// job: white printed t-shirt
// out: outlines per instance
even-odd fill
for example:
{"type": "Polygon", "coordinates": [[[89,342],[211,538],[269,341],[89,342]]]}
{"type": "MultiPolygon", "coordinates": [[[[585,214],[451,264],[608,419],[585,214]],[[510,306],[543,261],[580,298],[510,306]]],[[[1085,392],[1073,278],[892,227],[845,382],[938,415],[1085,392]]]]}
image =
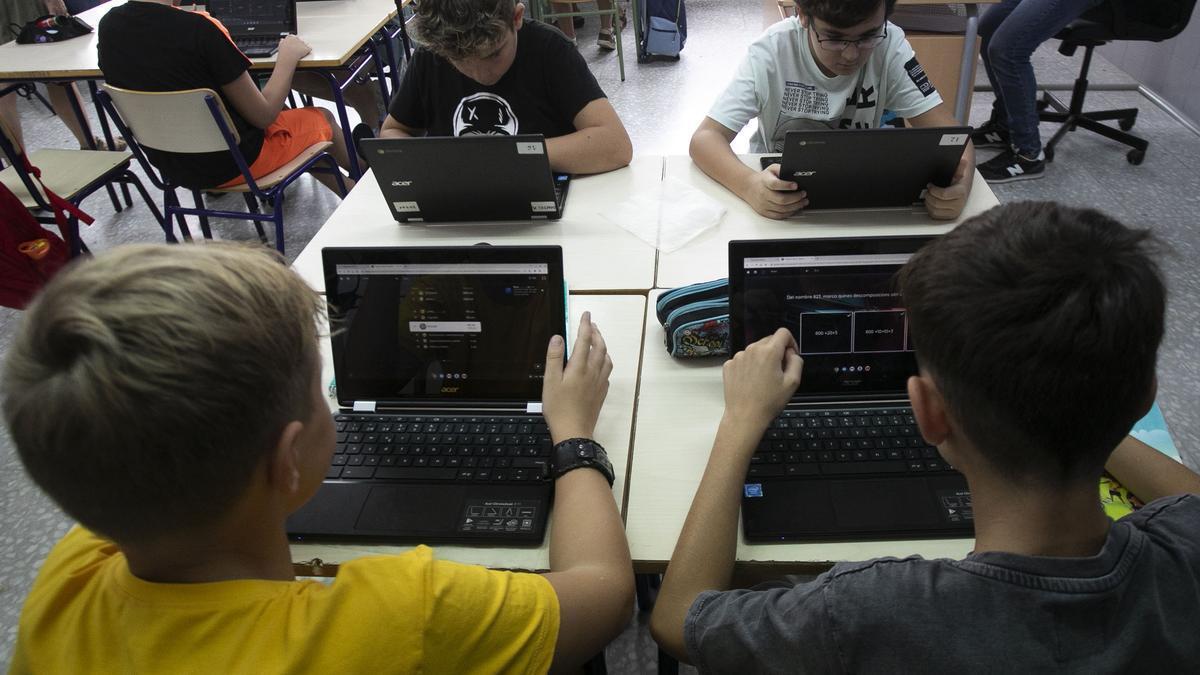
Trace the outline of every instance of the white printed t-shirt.
{"type": "Polygon", "coordinates": [[[708,113],[708,117],[737,133],[752,119],[758,117],[759,128],[751,142],[751,153],[781,152],[786,131],[795,130],[880,127],[884,109],[906,118],[925,113],[943,101],[929,80],[900,28],[888,22],[886,40],[876,48],[857,74],[829,77],[822,73],[813,56],[807,29],[793,17],[772,25],[751,45],[734,78],[708,113]]]}

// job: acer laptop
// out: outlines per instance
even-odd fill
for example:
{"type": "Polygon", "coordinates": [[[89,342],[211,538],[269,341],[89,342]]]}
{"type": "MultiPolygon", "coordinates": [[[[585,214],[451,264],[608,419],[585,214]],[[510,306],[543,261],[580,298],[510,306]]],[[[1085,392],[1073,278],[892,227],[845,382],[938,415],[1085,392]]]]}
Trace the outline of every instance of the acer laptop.
{"type": "Polygon", "coordinates": [[[468,247],[327,248],[322,251],[339,412],[335,413],[337,444],[324,482],[312,499],[288,520],[287,531],[294,538],[347,538],[450,543],[539,544],[544,536],[553,487],[548,475],[551,445],[540,402],[546,347],[552,334],[566,335],[562,252],[558,246],[468,247]]]}
{"type": "Polygon", "coordinates": [[[360,148],[371,167],[394,218],[399,222],[456,222],[534,220],[555,220],[561,218],[571,176],[551,173],[544,139],[541,135],[474,136],[391,139],[363,139],[360,148]]]}
{"type": "Polygon", "coordinates": [[[973,536],[973,507],[965,478],[946,463],[920,436],[906,394],[906,381],[917,369],[906,314],[892,281],[896,272],[931,236],[734,241],[729,244],[730,338],[732,354],[786,326],[794,335],[805,363],[801,385],[783,412],[769,427],[753,456],[743,490],[742,523],[746,539],[754,541],[938,537],[973,536]]]}
{"type": "Polygon", "coordinates": [[[227,29],[233,42],[248,58],[268,58],[277,51],[280,39],[289,34],[297,34],[296,0],[206,0],[206,11],[221,22],[227,29]]]}
{"type": "Polygon", "coordinates": [[[786,136],[782,155],[760,157],[762,168],[779,162],[781,179],[797,183],[800,189],[808,192],[809,206],[804,210],[848,209],[909,209],[922,204],[927,184],[946,186],[950,185],[972,129],[965,127],[789,131],[786,136]]]}

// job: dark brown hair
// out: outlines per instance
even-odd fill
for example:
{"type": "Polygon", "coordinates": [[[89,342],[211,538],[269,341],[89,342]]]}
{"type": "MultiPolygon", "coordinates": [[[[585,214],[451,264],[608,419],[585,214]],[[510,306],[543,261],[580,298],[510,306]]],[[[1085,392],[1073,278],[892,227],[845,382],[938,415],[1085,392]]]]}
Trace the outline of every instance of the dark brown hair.
{"type": "Polygon", "coordinates": [[[867,20],[872,16],[882,3],[885,7],[885,17],[892,15],[896,0],[794,0],[799,14],[819,19],[835,27],[842,28],[850,27],[867,20]]]}
{"type": "Polygon", "coordinates": [[[1013,478],[1059,484],[1096,477],[1114,447],[1143,413],[1151,395],[1158,347],[1163,336],[1166,289],[1154,255],[1162,248],[1148,231],[1131,229],[1097,210],[1072,208],[1049,202],[1019,202],[996,207],[965,222],[915,255],[898,276],[920,367],[935,380],[954,419],[991,465],[1013,478]]]}

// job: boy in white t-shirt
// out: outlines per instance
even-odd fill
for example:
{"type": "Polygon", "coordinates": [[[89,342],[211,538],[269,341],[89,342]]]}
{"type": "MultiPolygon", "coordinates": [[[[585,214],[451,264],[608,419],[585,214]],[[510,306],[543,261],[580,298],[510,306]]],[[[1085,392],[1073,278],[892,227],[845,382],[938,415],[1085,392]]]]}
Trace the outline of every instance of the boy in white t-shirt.
{"type": "MultiPolygon", "coordinates": [[[[896,0],[796,0],[797,16],[773,25],[751,45],[732,82],[728,85],[691,138],[690,153],[699,168],[750,204],[758,213],[771,218],[787,218],[807,206],[807,195],[795,183],[779,179],[778,163],[758,172],[741,163],[729,146],[739,131],[754,117],[760,125],[750,144],[752,153],[781,152],[787,130],[880,127],[885,109],[906,120],[913,127],[956,126],[957,122],[923,70],[901,29],[886,20],[896,0]]],[[[974,172],[974,149],[969,144],[950,187],[929,186],[925,205],[933,218],[954,219],[961,213],[969,193],[974,172]]]]}

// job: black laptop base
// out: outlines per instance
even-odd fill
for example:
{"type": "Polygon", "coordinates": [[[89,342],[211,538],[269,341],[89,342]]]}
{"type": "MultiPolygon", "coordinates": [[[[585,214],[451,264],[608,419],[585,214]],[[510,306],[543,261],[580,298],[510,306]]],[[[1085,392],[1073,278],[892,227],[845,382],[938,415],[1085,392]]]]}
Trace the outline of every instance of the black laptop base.
{"type": "Polygon", "coordinates": [[[785,411],[766,432],[754,456],[745,482],[742,504],[743,530],[748,541],[803,541],[956,537],[973,537],[973,507],[965,478],[942,460],[936,450],[920,438],[907,407],[879,408],[859,407],[840,409],[785,411]]]}

